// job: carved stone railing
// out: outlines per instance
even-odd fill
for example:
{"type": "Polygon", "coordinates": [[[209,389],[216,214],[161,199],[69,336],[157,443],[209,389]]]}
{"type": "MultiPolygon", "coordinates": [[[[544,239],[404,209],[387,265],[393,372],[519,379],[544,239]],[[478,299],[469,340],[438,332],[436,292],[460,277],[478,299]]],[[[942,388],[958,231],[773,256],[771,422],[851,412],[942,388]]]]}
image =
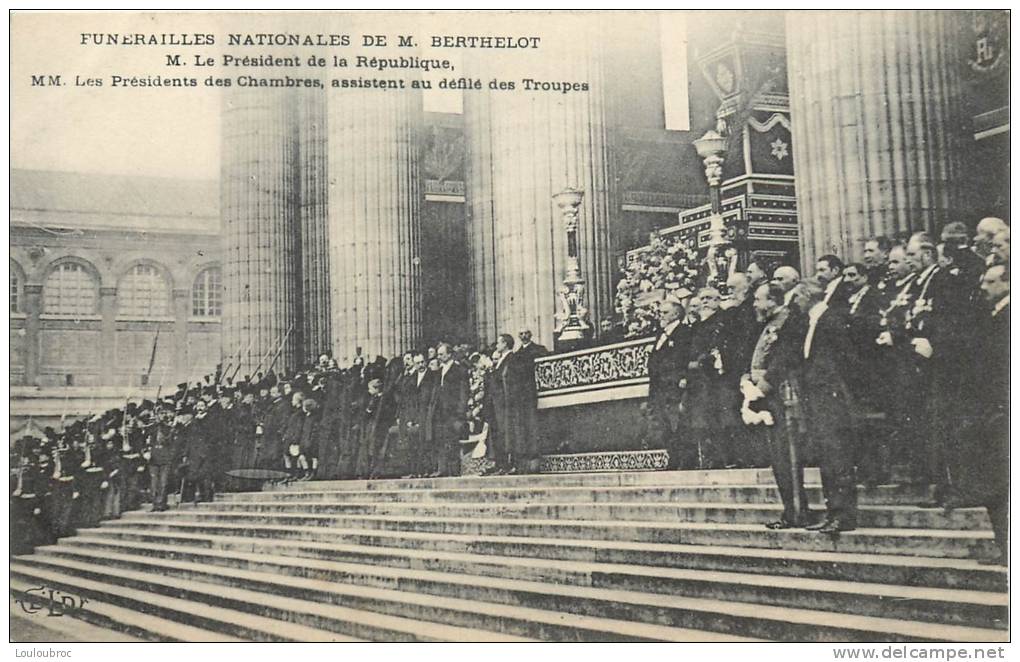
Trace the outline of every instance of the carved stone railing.
{"type": "Polygon", "coordinates": [[[535,377],[538,395],[538,409],[548,409],[617,400],[648,397],[648,378],[647,365],[654,339],[643,338],[613,344],[546,356],[535,360],[535,377]]]}

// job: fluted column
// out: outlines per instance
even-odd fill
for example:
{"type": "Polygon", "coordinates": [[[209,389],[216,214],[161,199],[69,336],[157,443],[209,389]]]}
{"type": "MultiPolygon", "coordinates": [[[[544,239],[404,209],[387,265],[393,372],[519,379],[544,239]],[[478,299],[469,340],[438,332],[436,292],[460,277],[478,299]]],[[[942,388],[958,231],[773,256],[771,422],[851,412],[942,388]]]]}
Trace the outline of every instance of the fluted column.
{"type": "Polygon", "coordinates": [[[222,112],[221,213],[224,240],[223,271],[225,294],[223,317],[223,354],[227,362],[241,354],[240,375],[250,372],[263,356],[271,356],[291,327],[295,327],[275,366],[276,371],[290,370],[297,366],[301,351],[302,328],[298,328],[301,287],[297,276],[300,258],[297,159],[298,147],[296,113],[292,93],[280,90],[234,88],[224,94],[222,112]]]}
{"type": "Polygon", "coordinates": [[[959,64],[953,25],[960,19],[946,12],[931,11],[789,12],[787,20],[787,53],[802,262],[812,267],[818,256],[832,252],[853,259],[859,257],[864,239],[875,234],[894,235],[923,229],[934,230],[952,217],[959,200],[958,187],[961,90],[956,68],[959,64]]]}
{"type": "Polygon", "coordinates": [[[326,109],[326,96],[321,90],[312,89],[299,91],[298,105],[300,166],[300,198],[302,309],[303,335],[305,349],[304,360],[313,360],[321,353],[331,349],[330,322],[330,262],[328,238],[328,187],[326,109]]]}
{"type": "Polygon", "coordinates": [[[331,328],[334,356],[341,360],[351,360],[359,346],[369,358],[377,354],[392,356],[415,345],[420,335],[420,290],[419,241],[421,190],[416,140],[422,120],[420,91],[404,90],[348,89],[327,91],[328,163],[328,226],[331,328]]]}
{"type": "Polygon", "coordinates": [[[565,230],[553,196],[569,187],[584,191],[577,234],[580,269],[586,284],[586,299],[593,321],[612,310],[610,291],[612,271],[608,229],[609,187],[598,17],[575,15],[556,17],[556,30],[550,30],[547,17],[535,19],[534,34],[544,36],[538,50],[500,54],[490,52],[469,54],[468,73],[481,79],[484,91],[465,93],[465,129],[468,147],[468,186],[469,238],[472,258],[471,289],[476,331],[481,341],[492,341],[498,333],[531,329],[540,342],[552,346],[558,291],[564,281],[567,253],[565,230]],[[526,90],[523,78],[559,83],[564,81],[588,84],[588,91],[526,90]],[[515,83],[513,91],[491,90],[488,84],[494,78],[515,83]]]}

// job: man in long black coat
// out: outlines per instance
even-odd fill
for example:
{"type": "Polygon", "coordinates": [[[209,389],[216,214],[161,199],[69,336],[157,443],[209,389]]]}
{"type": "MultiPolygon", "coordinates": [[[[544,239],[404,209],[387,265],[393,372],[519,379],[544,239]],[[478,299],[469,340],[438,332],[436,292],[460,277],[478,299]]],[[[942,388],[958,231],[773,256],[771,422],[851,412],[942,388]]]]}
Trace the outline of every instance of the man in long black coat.
{"type": "Polygon", "coordinates": [[[512,450],[520,445],[517,438],[523,433],[514,400],[514,366],[517,358],[513,350],[516,343],[510,334],[500,334],[496,342],[495,362],[490,370],[486,373],[484,387],[485,395],[484,406],[486,410],[485,417],[489,424],[489,429],[487,443],[488,453],[494,464],[494,474],[515,473],[519,470],[513,466],[512,450]]]}
{"type": "Polygon", "coordinates": [[[413,475],[423,475],[432,470],[426,461],[429,455],[425,442],[424,428],[436,380],[434,374],[428,368],[424,355],[420,352],[415,352],[412,358],[411,370],[403,374],[397,387],[397,448],[390,448],[387,462],[391,467],[391,471],[403,476],[405,472],[413,475]]]}
{"type": "Polygon", "coordinates": [[[219,450],[216,445],[216,437],[219,427],[207,409],[206,402],[199,400],[195,406],[196,413],[191,423],[184,428],[184,435],[187,463],[186,477],[194,491],[193,499],[195,503],[213,500],[215,489],[215,478],[218,473],[219,450]]]}
{"type": "Polygon", "coordinates": [[[1009,482],[1010,330],[1009,269],[1002,264],[989,267],[982,279],[980,287],[987,304],[986,308],[975,320],[972,338],[971,362],[964,378],[966,387],[980,393],[980,400],[973,415],[979,431],[968,439],[972,445],[955,456],[952,468],[955,477],[952,499],[946,504],[954,507],[985,506],[991,521],[999,554],[987,561],[1005,566],[1008,561],[1009,505],[1009,482]]]}
{"type": "Polygon", "coordinates": [[[429,464],[432,469],[431,476],[451,476],[460,474],[460,449],[459,441],[467,436],[467,406],[469,391],[468,375],[466,369],[454,361],[450,346],[442,342],[437,348],[437,357],[441,366],[434,376],[435,382],[428,414],[427,429],[430,434],[428,441],[433,454],[429,464]]]}
{"type": "Polygon", "coordinates": [[[697,462],[696,447],[692,456],[690,449],[684,449],[679,438],[680,406],[683,394],[681,383],[685,375],[690,345],[689,328],[682,325],[684,310],[680,302],[668,298],[660,304],[659,312],[661,331],[657,337],[648,358],[649,394],[647,404],[657,445],[668,450],[670,469],[693,468],[697,462]]]}
{"type": "MultiPolygon", "coordinates": [[[[740,390],[740,380],[748,365],[763,325],[758,323],[753,304],[753,294],[750,290],[750,280],[744,273],[734,273],[727,281],[731,296],[722,302],[719,309],[718,344],[722,373],[718,380],[721,386],[719,397],[728,401],[733,412],[739,411],[742,401],[740,390]]],[[[726,417],[726,425],[720,427],[721,458],[726,467],[768,466],[768,452],[760,441],[760,436],[749,432],[736,417],[726,417]]]]}
{"type": "Polygon", "coordinates": [[[511,402],[519,428],[519,434],[515,435],[515,447],[510,450],[513,464],[519,472],[537,472],[541,441],[537,415],[537,386],[535,382],[534,364],[536,359],[548,355],[549,351],[546,347],[533,341],[532,331],[524,330],[519,335],[520,344],[515,351],[515,357],[511,364],[511,402]]]}
{"type": "Polygon", "coordinates": [[[267,469],[281,469],[283,465],[284,452],[283,437],[289,415],[292,410],[291,403],[285,398],[279,385],[274,385],[270,390],[271,402],[268,406],[263,421],[262,446],[259,451],[258,466],[267,469]]]}
{"type": "Polygon", "coordinates": [[[849,340],[849,321],[847,308],[824,303],[821,285],[815,289],[812,281],[806,281],[799,286],[806,291],[800,308],[807,311],[808,324],[802,349],[801,390],[810,442],[814,445],[822,479],[822,486],[827,509],[825,522],[806,527],[828,533],[854,530],[857,525],[857,486],[855,464],[854,404],[845,378],[854,359],[849,340]]]}

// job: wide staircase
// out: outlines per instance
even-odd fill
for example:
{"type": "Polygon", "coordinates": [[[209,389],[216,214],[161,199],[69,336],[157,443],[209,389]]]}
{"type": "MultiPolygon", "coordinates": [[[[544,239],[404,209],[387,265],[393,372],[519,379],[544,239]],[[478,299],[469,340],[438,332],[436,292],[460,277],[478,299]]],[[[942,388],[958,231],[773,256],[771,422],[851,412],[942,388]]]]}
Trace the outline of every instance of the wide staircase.
{"type": "MultiPolygon", "coordinates": [[[[1007,641],[1007,571],[975,560],[993,552],[992,533],[984,510],[927,510],[912,506],[928,496],[917,489],[889,485],[863,490],[858,530],[835,535],[763,527],[779,516],[778,494],[768,470],[581,474],[297,483],[260,492],[224,494],[212,502],[161,513],[133,512],[11,562],[11,584],[14,597],[41,585],[88,598],[77,618],[150,640],[221,641],[811,641],[1007,641]]],[[[822,502],[817,470],[808,470],[809,494],[815,509],[822,502]]]]}

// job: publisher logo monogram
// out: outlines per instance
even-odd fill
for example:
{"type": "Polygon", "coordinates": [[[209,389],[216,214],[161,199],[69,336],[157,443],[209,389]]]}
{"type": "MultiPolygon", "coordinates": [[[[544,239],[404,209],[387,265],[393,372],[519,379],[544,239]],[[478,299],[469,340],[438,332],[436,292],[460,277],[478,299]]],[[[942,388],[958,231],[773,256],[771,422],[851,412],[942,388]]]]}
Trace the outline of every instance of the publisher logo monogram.
{"type": "Polygon", "coordinates": [[[44,586],[40,586],[26,590],[25,595],[18,597],[15,601],[25,613],[30,614],[44,613],[49,617],[60,617],[83,609],[88,600],[81,596],[44,586]]]}

